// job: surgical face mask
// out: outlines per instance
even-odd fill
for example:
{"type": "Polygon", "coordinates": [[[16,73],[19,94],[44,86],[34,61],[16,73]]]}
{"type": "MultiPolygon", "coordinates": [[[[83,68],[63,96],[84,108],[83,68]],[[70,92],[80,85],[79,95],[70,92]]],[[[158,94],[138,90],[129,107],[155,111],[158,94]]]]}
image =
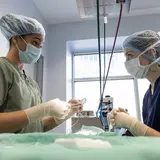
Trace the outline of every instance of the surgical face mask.
{"type": "Polygon", "coordinates": [[[40,57],[41,53],[41,48],[37,48],[34,46],[30,44],[29,44],[21,37],[24,42],[25,42],[27,46],[26,45],[26,49],[25,51],[21,51],[18,47],[17,45],[17,48],[19,52],[19,58],[21,62],[21,63],[32,64],[37,62],[40,57]]]}
{"type": "Polygon", "coordinates": [[[138,57],[131,60],[125,62],[125,65],[127,72],[133,76],[138,79],[146,78],[148,72],[150,68],[150,66],[160,61],[160,57],[158,58],[148,65],[144,65],[144,66],[140,64],[140,62],[139,57],[146,53],[149,49],[154,48],[159,42],[158,40],[158,42],[149,47],[138,56],[138,57]]]}
{"type": "Polygon", "coordinates": [[[141,65],[139,59],[139,57],[136,58],[125,62],[125,65],[127,72],[133,76],[138,79],[145,78],[146,78],[147,74],[149,70],[150,65],[144,66],[141,65]]]}

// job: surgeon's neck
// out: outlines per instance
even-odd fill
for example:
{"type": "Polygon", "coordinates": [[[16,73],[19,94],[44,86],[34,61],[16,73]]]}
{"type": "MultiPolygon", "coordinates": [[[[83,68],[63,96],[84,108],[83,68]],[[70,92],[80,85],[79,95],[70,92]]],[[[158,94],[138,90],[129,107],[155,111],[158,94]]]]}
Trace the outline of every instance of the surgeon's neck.
{"type": "Polygon", "coordinates": [[[7,54],[6,57],[6,58],[12,62],[13,63],[17,65],[18,65],[19,69],[22,65],[20,62],[18,54],[18,51],[10,49],[7,54]]]}
{"type": "Polygon", "coordinates": [[[153,89],[154,89],[154,85],[156,81],[160,76],[160,71],[156,71],[158,72],[149,72],[146,78],[147,78],[149,82],[150,82],[153,89]]]}

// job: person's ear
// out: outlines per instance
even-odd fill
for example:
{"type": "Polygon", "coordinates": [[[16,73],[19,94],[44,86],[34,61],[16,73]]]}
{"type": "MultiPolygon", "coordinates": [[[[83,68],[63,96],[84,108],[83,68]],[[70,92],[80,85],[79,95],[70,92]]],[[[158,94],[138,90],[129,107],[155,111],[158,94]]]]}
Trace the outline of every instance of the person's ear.
{"type": "Polygon", "coordinates": [[[153,47],[153,49],[150,49],[147,53],[147,55],[151,57],[156,58],[156,51],[153,47]]]}
{"type": "Polygon", "coordinates": [[[16,45],[18,42],[18,38],[19,37],[15,36],[14,37],[13,36],[11,40],[14,45],[16,45]]]}

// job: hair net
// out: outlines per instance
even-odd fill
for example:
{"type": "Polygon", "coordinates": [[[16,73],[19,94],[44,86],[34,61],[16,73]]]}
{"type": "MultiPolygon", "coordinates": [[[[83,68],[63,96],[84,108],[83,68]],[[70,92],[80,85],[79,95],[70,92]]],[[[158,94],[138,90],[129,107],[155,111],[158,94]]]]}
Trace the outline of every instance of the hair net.
{"type": "Polygon", "coordinates": [[[44,36],[45,36],[45,31],[42,25],[36,20],[32,18],[26,17],[21,15],[11,14],[5,14],[0,20],[0,28],[2,33],[6,38],[8,41],[14,36],[22,35],[35,34],[40,34],[44,36]]]}
{"type": "MultiPolygon", "coordinates": [[[[160,36],[155,32],[151,30],[147,30],[139,32],[133,34],[127,38],[126,39],[123,44],[123,48],[125,49],[126,48],[131,49],[133,51],[141,53],[145,51],[146,51],[146,54],[149,49],[155,49],[156,51],[156,58],[159,57],[160,57],[160,36]]],[[[143,55],[147,58],[151,60],[152,58],[147,55],[143,55]]]]}

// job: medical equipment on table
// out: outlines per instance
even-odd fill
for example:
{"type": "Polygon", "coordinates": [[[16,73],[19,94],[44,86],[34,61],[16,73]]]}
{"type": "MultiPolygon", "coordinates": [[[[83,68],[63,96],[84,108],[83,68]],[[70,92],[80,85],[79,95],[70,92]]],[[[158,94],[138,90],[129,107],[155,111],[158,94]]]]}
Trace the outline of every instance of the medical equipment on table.
{"type": "Polygon", "coordinates": [[[107,115],[113,108],[113,98],[109,96],[105,96],[103,99],[102,103],[99,109],[96,114],[98,115],[96,116],[101,118],[100,119],[103,125],[103,129],[106,131],[108,128],[107,119],[107,115]]]}
{"type": "MultiPolygon", "coordinates": [[[[81,112],[80,117],[94,117],[94,111],[88,110],[83,111],[81,112]]],[[[80,115],[79,114],[80,113],[76,113],[76,116],[80,115]]]]}
{"type": "MultiPolygon", "coordinates": [[[[103,86],[102,88],[101,81],[102,83],[101,78],[101,58],[100,41],[100,23],[99,16],[100,18],[99,9],[99,0],[97,0],[97,24],[98,40],[98,45],[99,61],[99,67],[100,89],[100,100],[99,105],[97,111],[97,117],[99,113],[100,115],[100,119],[103,126],[103,129],[106,131],[108,127],[107,124],[107,119],[106,121],[107,114],[108,112],[106,108],[108,108],[111,105],[113,109],[113,102],[108,103],[104,104],[104,101],[106,97],[104,99],[104,94],[106,83],[107,82],[112,59],[115,47],[116,41],[118,34],[119,29],[122,15],[123,9],[123,3],[126,1],[122,0],[120,0],[116,2],[120,3],[120,12],[117,27],[116,31],[113,45],[109,62],[107,71],[105,76],[105,69],[104,72],[103,86]],[[107,105],[108,107],[106,107],[107,105]]],[[[106,23],[105,18],[106,14],[104,9],[104,40],[104,58],[105,56],[105,44],[106,32],[105,34],[106,27],[106,23]]],[[[104,5],[104,3],[102,4],[104,5]]],[[[106,7],[102,7],[104,8],[106,7]]],[[[105,59],[103,60],[105,61],[105,59]]],[[[105,64],[105,62],[103,63],[105,64]]]]}
{"type": "Polygon", "coordinates": [[[102,123],[104,131],[114,132],[118,135],[121,136],[126,133],[126,129],[122,128],[115,128],[110,124],[107,114],[108,116],[108,114],[113,108],[113,98],[109,96],[105,96],[103,99],[102,104],[100,107],[100,108],[97,113],[97,116],[101,118],[100,119],[102,123]]]}

